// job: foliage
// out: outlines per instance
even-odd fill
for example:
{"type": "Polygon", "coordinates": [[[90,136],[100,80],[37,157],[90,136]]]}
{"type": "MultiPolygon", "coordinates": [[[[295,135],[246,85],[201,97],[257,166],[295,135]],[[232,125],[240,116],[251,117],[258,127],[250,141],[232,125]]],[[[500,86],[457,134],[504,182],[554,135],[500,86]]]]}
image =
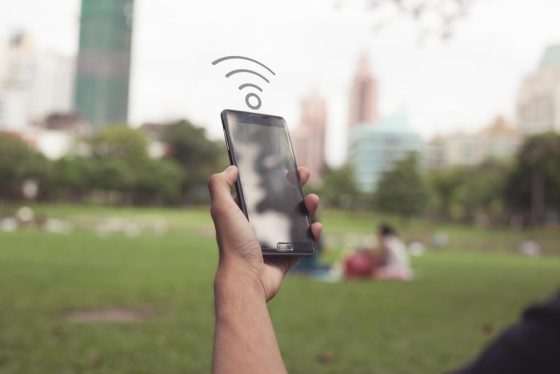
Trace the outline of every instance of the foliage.
{"type": "Polygon", "coordinates": [[[202,200],[207,200],[206,184],[209,176],[216,172],[224,169],[227,164],[226,158],[227,154],[222,141],[218,142],[209,140],[206,135],[205,129],[196,126],[185,120],[169,125],[162,137],[162,141],[168,145],[169,153],[169,158],[181,165],[185,173],[182,185],[182,190],[190,202],[194,202],[202,200]]]}
{"type": "Polygon", "coordinates": [[[62,198],[72,200],[77,200],[83,198],[87,192],[92,186],[92,182],[95,178],[93,170],[93,164],[89,159],[82,157],[75,157],[67,156],[52,162],[52,194],[57,198],[62,198]]]}
{"type": "Polygon", "coordinates": [[[50,165],[47,159],[39,153],[33,150],[19,138],[9,135],[0,135],[0,198],[14,199],[18,199],[22,197],[22,185],[27,180],[32,180],[38,184],[39,188],[39,194],[43,195],[48,187],[50,174],[50,165]]]}
{"type": "MultiPolygon", "coordinates": [[[[390,19],[388,15],[397,12],[411,19],[418,29],[420,40],[430,36],[438,37],[444,40],[452,38],[457,22],[465,17],[475,1],[476,0],[369,0],[365,3],[373,22],[373,29],[378,30],[384,27],[390,19]]],[[[344,7],[345,0],[341,0],[337,3],[344,7]]]]}
{"type": "Polygon", "coordinates": [[[461,218],[463,214],[462,208],[456,205],[456,192],[472,175],[471,168],[461,166],[457,166],[451,168],[433,171],[428,177],[430,186],[435,195],[435,199],[434,208],[439,217],[445,219],[461,218]]]}
{"type": "Polygon", "coordinates": [[[122,126],[105,128],[85,138],[84,143],[88,154],[81,156],[67,156],[57,160],[48,160],[17,137],[5,135],[0,136],[0,198],[13,200],[22,198],[22,184],[30,179],[38,183],[40,188],[39,198],[60,199],[73,201],[92,200],[105,203],[133,204],[174,204],[182,202],[201,202],[206,198],[206,181],[209,175],[223,168],[225,151],[218,144],[207,139],[203,129],[198,128],[186,121],[170,125],[165,137],[172,152],[168,159],[150,159],[147,150],[147,139],[141,131],[122,126]]]}
{"type": "MultiPolygon", "coordinates": [[[[158,204],[199,203],[208,201],[206,182],[211,174],[221,170],[228,164],[223,143],[209,140],[204,130],[187,121],[169,124],[160,139],[166,144],[167,153],[163,159],[151,159],[148,155],[146,138],[142,132],[124,127],[106,128],[86,138],[85,143],[90,154],[86,156],[69,156],[53,161],[48,160],[19,138],[11,135],[0,135],[0,199],[7,200],[22,199],[22,185],[30,179],[39,185],[38,199],[87,200],[124,204],[158,204]]],[[[354,177],[351,167],[326,168],[323,185],[316,191],[326,206],[349,209],[371,206],[385,212],[406,216],[430,213],[441,219],[459,222],[501,224],[519,216],[526,218],[524,222],[541,223],[547,219],[547,215],[560,216],[560,135],[545,134],[528,138],[519,151],[514,163],[489,162],[474,166],[460,166],[429,172],[425,181],[418,169],[418,162],[415,156],[411,156],[396,164],[394,169],[382,177],[375,194],[359,194],[354,177]]]]}
{"type": "Polygon", "coordinates": [[[459,209],[463,212],[463,216],[467,221],[472,222],[481,219],[485,222],[492,220],[500,220],[505,210],[504,201],[504,189],[505,181],[509,168],[505,165],[490,162],[482,165],[471,171],[470,176],[466,181],[457,188],[454,194],[454,202],[459,209]]]}
{"type": "Polygon", "coordinates": [[[134,181],[134,171],[131,166],[121,159],[115,158],[109,158],[105,159],[92,161],[92,188],[101,190],[126,193],[132,190],[134,181]]]}
{"type": "Polygon", "coordinates": [[[429,183],[435,195],[435,212],[440,218],[466,222],[480,221],[485,222],[498,222],[503,219],[506,209],[504,198],[505,182],[511,167],[507,164],[491,161],[475,167],[469,166],[459,166],[433,172],[429,175],[429,183]]]}
{"type": "Polygon", "coordinates": [[[52,182],[54,193],[54,197],[75,200],[86,199],[95,195],[95,199],[108,203],[134,203],[138,204],[175,203],[181,201],[180,188],[184,172],[174,161],[150,159],[147,152],[147,142],[143,134],[137,130],[121,127],[103,129],[99,132],[85,139],[89,149],[90,157],[65,157],[53,162],[52,182]]]}
{"type": "Polygon", "coordinates": [[[181,198],[181,192],[180,188],[184,173],[182,168],[175,162],[170,160],[149,159],[140,166],[142,167],[135,170],[134,189],[134,203],[165,203],[167,204],[180,202],[181,198]]]}
{"type": "Polygon", "coordinates": [[[118,126],[114,127],[107,127],[102,129],[87,139],[87,143],[89,146],[92,159],[119,159],[129,164],[140,163],[148,157],[147,150],[147,140],[140,131],[124,126],[118,126]]]}
{"type": "Polygon", "coordinates": [[[396,214],[407,217],[425,212],[429,205],[430,201],[430,192],[427,185],[419,171],[418,160],[416,154],[411,154],[396,163],[393,169],[384,175],[379,182],[374,195],[374,204],[376,208],[383,212],[396,214]]]}
{"type": "Polygon", "coordinates": [[[322,187],[317,191],[320,196],[323,203],[330,207],[345,208],[349,208],[353,207],[359,195],[357,187],[355,182],[354,173],[350,165],[346,165],[339,168],[331,168],[327,167],[324,172],[323,183],[322,187]]]}
{"type": "Polygon", "coordinates": [[[516,167],[509,176],[505,193],[508,204],[513,209],[524,213],[531,218],[532,223],[544,222],[546,211],[555,211],[558,215],[560,211],[560,135],[549,133],[531,137],[524,143],[517,156],[516,167]]]}

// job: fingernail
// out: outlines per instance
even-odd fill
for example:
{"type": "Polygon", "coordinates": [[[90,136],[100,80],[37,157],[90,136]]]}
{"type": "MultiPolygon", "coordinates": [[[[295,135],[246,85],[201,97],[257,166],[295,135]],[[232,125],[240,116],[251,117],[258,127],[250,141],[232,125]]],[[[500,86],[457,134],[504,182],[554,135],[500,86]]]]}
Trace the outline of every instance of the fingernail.
{"type": "Polygon", "coordinates": [[[224,171],[224,172],[228,172],[232,170],[233,168],[234,170],[234,166],[232,165],[228,166],[224,171]]]}

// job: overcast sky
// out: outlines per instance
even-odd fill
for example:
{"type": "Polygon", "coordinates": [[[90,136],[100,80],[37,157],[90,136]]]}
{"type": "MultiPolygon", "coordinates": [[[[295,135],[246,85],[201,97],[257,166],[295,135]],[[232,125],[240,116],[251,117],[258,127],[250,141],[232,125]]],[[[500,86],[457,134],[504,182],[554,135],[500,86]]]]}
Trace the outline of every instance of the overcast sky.
{"type": "MultiPolygon", "coordinates": [[[[210,61],[226,55],[243,55],[255,58],[270,66],[277,74],[265,88],[261,112],[285,116],[291,128],[298,124],[299,98],[311,92],[324,96],[329,107],[328,161],[338,165],[344,157],[349,86],[360,54],[367,51],[372,61],[372,70],[380,81],[381,113],[386,116],[399,109],[407,112],[412,126],[426,139],[436,133],[460,131],[472,132],[484,126],[499,113],[513,119],[516,94],[523,77],[535,69],[546,45],[560,42],[560,0],[480,0],[473,5],[467,17],[456,25],[453,38],[446,42],[434,38],[420,44],[418,28],[406,17],[395,17],[380,30],[373,30],[375,15],[362,11],[362,7],[346,5],[337,10],[334,1],[316,0],[198,0],[136,0],[130,118],[133,123],[171,119],[184,116],[208,128],[213,137],[222,134],[218,115],[223,108],[245,109],[244,96],[236,87],[242,80],[226,79],[223,74],[234,67],[247,67],[242,62],[212,66],[210,61]]],[[[39,46],[75,55],[77,48],[79,9],[79,0],[0,0],[0,37],[4,40],[14,29],[24,29],[32,35],[39,46]]]]}

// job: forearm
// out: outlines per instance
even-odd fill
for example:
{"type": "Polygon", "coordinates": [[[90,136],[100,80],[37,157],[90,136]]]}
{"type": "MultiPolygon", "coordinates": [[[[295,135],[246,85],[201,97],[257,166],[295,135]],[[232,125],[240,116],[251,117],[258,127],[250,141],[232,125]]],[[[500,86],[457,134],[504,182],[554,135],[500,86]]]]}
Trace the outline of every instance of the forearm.
{"type": "Polygon", "coordinates": [[[225,269],[223,267],[218,270],[214,287],[215,301],[216,325],[213,360],[213,374],[230,373],[286,373],[266,303],[266,298],[262,286],[258,280],[232,269],[225,269]]]}

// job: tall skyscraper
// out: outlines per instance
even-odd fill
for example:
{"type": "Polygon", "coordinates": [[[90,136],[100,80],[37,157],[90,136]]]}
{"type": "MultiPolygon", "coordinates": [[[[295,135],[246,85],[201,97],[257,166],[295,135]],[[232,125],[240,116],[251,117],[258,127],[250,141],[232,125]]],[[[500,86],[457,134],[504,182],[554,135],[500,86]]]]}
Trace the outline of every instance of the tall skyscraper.
{"type": "Polygon", "coordinates": [[[311,96],[301,100],[301,121],[298,127],[294,132],[292,138],[295,153],[298,164],[309,168],[311,173],[310,184],[316,184],[321,182],[323,169],[325,165],[326,116],[326,104],[324,99],[315,96],[311,96]]]}
{"type": "Polygon", "coordinates": [[[517,110],[519,128],[524,135],[536,134],[550,131],[553,132],[560,132],[560,45],[555,45],[547,48],[545,51],[538,69],[532,74],[526,77],[521,87],[518,95],[517,110]]]}
{"type": "Polygon", "coordinates": [[[75,96],[75,103],[76,109],[80,116],[96,128],[117,123],[127,122],[132,33],[133,13],[133,0],[82,0],[79,50],[75,96]]]}
{"type": "Polygon", "coordinates": [[[378,107],[378,82],[371,73],[369,58],[365,55],[361,57],[353,82],[350,95],[349,125],[349,129],[364,124],[374,125],[379,118],[378,107]]]}

